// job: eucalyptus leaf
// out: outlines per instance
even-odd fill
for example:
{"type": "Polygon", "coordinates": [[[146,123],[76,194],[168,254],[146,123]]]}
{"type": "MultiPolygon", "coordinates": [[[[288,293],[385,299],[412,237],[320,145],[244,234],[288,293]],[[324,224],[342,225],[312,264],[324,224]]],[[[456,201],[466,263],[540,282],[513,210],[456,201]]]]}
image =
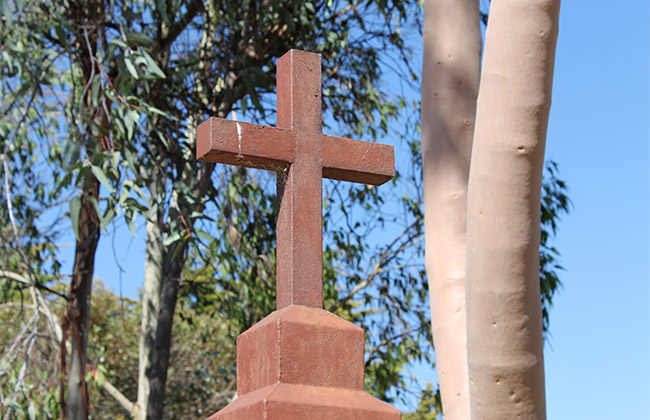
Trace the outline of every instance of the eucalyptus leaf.
{"type": "Polygon", "coordinates": [[[137,233],[135,228],[134,217],[134,213],[132,212],[129,214],[125,212],[125,220],[130,230],[134,237],[137,237],[137,233]]]}
{"type": "Polygon", "coordinates": [[[27,412],[30,420],[37,420],[38,418],[38,411],[34,404],[34,401],[31,401],[28,406],[27,412]]]}
{"type": "Polygon", "coordinates": [[[81,205],[81,200],[77,195],[70,200],[69,207],[69,212],[73,231],[78,241],[79,238],[79,233],[78,228],[79,216],[81,205]]]}
{"type": "Polygon", "coordinates": [[[96,199],[95,197],[90,196],[89,198],[92,204],[97,215],[99,220],[101,221],[102,217],[102,213],[100,209],[99,204],[96,199]]]}
{"type": "Polygon", "coordinates": [[[138,79],[138,73],[133,63],[129,57],[125,57],[124,60],[125,65],[127,69],[134,79],[138,79]]]}
{"type": "Polygon", "coordinates": [[[168,235],[166,237],[163,242],[163,246],[168,246],[177,241],[181,238],[181,234],[179,231],[175,231],[168,235]]]}
{"type": "Polygon", "coordinates": [[[146,195],[137,185],[133,184],[132,187],[133,189],[138,195],[142,200],[147,201],[148,197],[146,195]]]}
{"type": "Polygon", "coordinates": [[[134,45],[141,45],[146,47],[150,47],[155,45],[155,40],[146,34],[139,32],[130,32],[126,33],[127,43],[134,45]]]}
{"type": "Polygon", "coordinates": [[[167,78],[165,74],[162,70],[149,54],[145,51],[142,52],[142,53],[145,59],[147,67],[149,71],[150,72],[163,79],[167,78]]]}
{"type": "Polygon", "coordinates": [[[105,229],[110,223],[114,218],[116,215],[116,211],[111,208],[109,208],[106,213],[101,219],[101,223],[102,229],[105,229]]]}
{"type": "Polygon", "coordinates": [[[9,0],[0,0],[0,16],[1,16],[7,19],[10,23],[13,19],[12,18],[12,12],[9,0]]]}
{"type": "Polygon", "coordinates": [[[91,170],[96,179],[107,189],[112,193],[115,192],[114,188],[112,187],[107,178],[103,170],[99,167],[91,164],[91,170]]]}
{"type": "Polygon", "coordinates": [[[163,21],[166,25],[169,25],[170,23],[165,0],[156,0],[156,7],[157,11],[160,15],[163,21]]]}

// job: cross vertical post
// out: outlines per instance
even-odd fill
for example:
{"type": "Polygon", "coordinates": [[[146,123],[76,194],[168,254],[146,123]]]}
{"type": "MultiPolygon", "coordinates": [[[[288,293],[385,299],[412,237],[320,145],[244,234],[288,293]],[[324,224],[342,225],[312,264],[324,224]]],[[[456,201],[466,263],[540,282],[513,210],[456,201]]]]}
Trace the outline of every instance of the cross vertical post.
{"type": "Polygon", "coordinates": [[[278,203],[277,234],[277,309],[294,304],[321,308],[323,303],[322,272],[322,168],[320,152],[322,119],[321,112],[321,55],[297,50],[292,50],[277,61],[277,124],[279,128],[294,129],[296,157],[286,172],[279,172],[277,177],[278,203]]]}

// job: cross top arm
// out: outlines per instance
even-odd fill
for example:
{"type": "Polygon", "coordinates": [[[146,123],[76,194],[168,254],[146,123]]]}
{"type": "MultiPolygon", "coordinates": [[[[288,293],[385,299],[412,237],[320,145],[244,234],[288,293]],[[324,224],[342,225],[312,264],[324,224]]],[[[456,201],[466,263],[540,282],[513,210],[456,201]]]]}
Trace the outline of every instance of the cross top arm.
{"type": "MultiPolygon", "coordinates": [[[[281,172],[294,162],[296,155],[296,134],[295,130],[229,120],[215,117],[211,117],[199,126],[197,132],[197,160],[281,172]]],[[[323,178],[374,185],[380,185],[394,178],[394,154],[393,147],[388,145],[321,134],[320,164],[323,178]]]]}

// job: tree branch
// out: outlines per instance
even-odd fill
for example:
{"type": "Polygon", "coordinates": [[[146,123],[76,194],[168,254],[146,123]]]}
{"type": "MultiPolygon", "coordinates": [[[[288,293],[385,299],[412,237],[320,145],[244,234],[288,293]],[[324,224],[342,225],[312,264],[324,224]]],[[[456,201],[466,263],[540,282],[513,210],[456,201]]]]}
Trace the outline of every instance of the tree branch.
{"type": "Polygon", "coordinates": [[[401,244],[396,250],[392,251],[392,247],[398,243],[406,234],[416,226],[417,222],[414,222],[399,235],[395,239],[380,256],[370,272],[363,281],[359,283],[344,297],[331,305],[328,309],[331,313],[346,302],[350,300],[359,292],[370,285],[375,277],[382,272],[387,271],[383,268],[391,261],[413,241],[419,234],[417,231],[413,233],[405,240],[401,244]]]}
{"type": "Polygon", "coordinates": [[[138,405],[132,402],[114,386],[105,379],[102,383],[102,388],[117,401],[121,406],[127,410],[133,419],[138,419],[140,411],[138,405]]]}
{"type": "Polygon", "coordinates": [[[162,39],[159,45],[157,45],[154,51],[156,54],[161,51],[167,51],[169,47],[183,31],[186,27],[194,18],[199,11],[203,9],[203,0],[193,0],[188,6],[187,13],[177,21],[172,24],[166,37],[162,39]]]}
{"type": "MultiPolygon", "coordinates": [[[[38,286],[31,283],[23,276],[17,273],[0,270],[0,276],[9,279],[28,285],[34,301],[33,309],[42,314],[47,318],[50,329],[59,343],[62,339],[63,335],[61,325],[59,324],[58,319],[49,306],[48,302],[38,290],[38,286]]],[[[108,380],[104,380],[101,386],[111,396],[130,413],[133,418],[138,418],[139,409],[135,403],[133,403],[113,385],[108,380]]],[[[65,342],[69,352],[71,351],[69,342],[65,342]]],[[[58,348],[56,345],[54,348],[58,348]]]]}
{"type": "Polygon", "coordinates": [[[4,278],[10,280],[25,284],[31,287],[35,287],[42,290],[55,295],[64,299],[67,300],[67,296],[55,291],[44,285],[38,283],[34,283],[30,282],[25,278],[15,273],[6,271],[0,270],[0,278],[4,278]]]}

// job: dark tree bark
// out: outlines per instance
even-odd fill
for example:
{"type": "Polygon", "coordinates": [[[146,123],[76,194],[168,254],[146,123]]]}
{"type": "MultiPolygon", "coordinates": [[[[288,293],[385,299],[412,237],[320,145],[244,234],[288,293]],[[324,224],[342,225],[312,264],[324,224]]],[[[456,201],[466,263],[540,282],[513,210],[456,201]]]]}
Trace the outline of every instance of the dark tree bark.
{"type": "MultiPolygon", "coordinates": [[[[100,183],[91,172],[87,171],[83,182],[78,222],[78,235],[75,245],[75,256],[67,307],[63,322],[63,335],[61,345],[61,374],[66,375],[66,342],[69,335],[71,339],[71,348],[70,363],[67,380],[67,395],[64,402],[63,395],[65,386],[61,385],[62,414],[69,420],[83,420],[88,418],[88,396],[85,378],[87,358],[87,347],[92,283],[96,250],[100,237],[101,223],[93,202],[98,200],[100,183]]],[[[100,0],[92,0],[87,2],[72,2],[68,9],[68,15],[74,27],[76,41],[73,45],[73,52],[81,66],[83,87],[87,87],[95,76],[93,58],[102,39],[105,3],[100,0]]],[[[82,99],[85,107],[77,111],[93,116],[94,123],[105,129],[108,127],[108,118],[104,111],[92,103],[90,89],[85,89],[87,95],[82,99]]],[[[86,150],[90,151],[103,148],[105,138],[91,123],[84,128],[84,137],[78,140],[85,144],[86,150]]]]}
{"type": "MultiPolygon", "coordinates": [[[[64,321],[64,333],[62,345],[64,351],[67,334],[71,337],[71,344],[70,366],[67,385],[67,397],[65,403],[66,418],[70,420],[86,419],[88,415],[88,398],[85,377],[86,357],[92,281],[94,270],[94,258],[100,235],[100,221],[90,197],[98,198],[99,182],[93,177],[87,180],[83,189],[79,219],[79,238],[76,242],[72,282],[70,289],[68,305],[64,321]]],[[[65,352],[62,351],[62,359],[65,366],[65,352]]]]}
{"type": "MultiPolygon", "coordinates": [[[[160,309],[158,316],[150,380],[150,390],[147,409],[147,420],[161,419],[163,417],[165,389],[170,360],[172,329],[174,315],[179,288],[181,272],[184,264],[184,258],[179,255],[176,259],[166,262],[165,267],[164,282],[161,290],[160,309]]],[[[177,248],[172,245],[173,250],[177,248]]]]}

